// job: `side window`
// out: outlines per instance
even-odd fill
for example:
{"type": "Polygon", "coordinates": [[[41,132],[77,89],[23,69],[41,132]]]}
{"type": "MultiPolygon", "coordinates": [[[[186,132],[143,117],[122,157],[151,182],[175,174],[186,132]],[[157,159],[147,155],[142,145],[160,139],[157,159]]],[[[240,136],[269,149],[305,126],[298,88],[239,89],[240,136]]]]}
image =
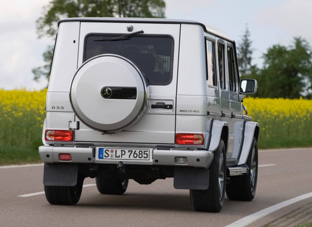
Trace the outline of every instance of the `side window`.
{"type": "Polygon", "coordinates": [[[219,76],[220,86],[222,90],[226,89],[225,71],[225,67],[224,50],[224,45],[220,43],[218,43],[218,58],[219,72],[219,76]]]}
{"type": "Polygon", "coordinates": [[[229,81],[230,91],[236,92],[237,90],[237,80],[236,65],[234,49],[230,46],[228,46],[227,49],[228,63],[229,77],[229,81]]]}
{"type": "Polygon", "coordinates": [[[217,86],[217,76],[215,70],[215,58],[216,60],[215,53],[215,47],[214,42],[210,41],[211,40],[206,40],[206,52],[207,70],[207,75],[208,85],[213,86],[217,86]]]}

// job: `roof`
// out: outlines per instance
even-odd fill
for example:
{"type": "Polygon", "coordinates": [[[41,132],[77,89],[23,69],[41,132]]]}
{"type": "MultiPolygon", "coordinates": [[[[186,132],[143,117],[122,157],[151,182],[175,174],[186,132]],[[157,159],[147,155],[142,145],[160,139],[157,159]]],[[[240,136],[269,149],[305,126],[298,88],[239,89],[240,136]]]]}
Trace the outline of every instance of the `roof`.
{"type": "Polygon", "coordinates": [[[155,18],[120,18],[92,17],[78,17],[76,18],[71,18],[63,19],[58,22],[58,25],[63,22],[102,22],[129,23],[153,23],[174,24],[191,24],[198,25],[202,27],[203,27],[206,32],[223,38],[230,41],[234,41],[226,35],[213,28],[196,21],[188,20],[169,19],[155,18]]]}

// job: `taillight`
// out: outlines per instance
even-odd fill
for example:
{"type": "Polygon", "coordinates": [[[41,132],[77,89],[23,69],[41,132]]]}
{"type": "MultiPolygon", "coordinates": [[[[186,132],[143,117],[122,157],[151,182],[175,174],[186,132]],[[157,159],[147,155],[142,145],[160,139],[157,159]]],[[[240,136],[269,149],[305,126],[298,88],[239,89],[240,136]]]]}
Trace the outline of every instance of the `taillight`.
{"type": "Polygon", "coordinates": [[[202,134],[186,134],[178,133],[180,134],[176,134],[176,144],[187,145],[203,145],[204,143],[204,135],[202,134]]]}
{"type": "Polygon", "coordinates": [[[73,141],[73,131],[71,130],[46,130],[45,133],[45,140],[48,141],[73,141]]]}
{"type": "Polygon", "coordinates": [[[72,158],[71,154],[67,153],[60,153],[59,156],[59,160],[62,161],[71,161],[72,159],[72,158]]]}

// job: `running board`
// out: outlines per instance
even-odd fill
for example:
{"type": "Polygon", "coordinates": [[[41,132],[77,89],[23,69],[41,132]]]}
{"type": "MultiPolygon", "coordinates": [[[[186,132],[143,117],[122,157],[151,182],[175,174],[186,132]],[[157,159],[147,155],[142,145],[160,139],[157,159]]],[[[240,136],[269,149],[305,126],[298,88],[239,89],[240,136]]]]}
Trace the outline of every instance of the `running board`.
{"type": "Polygon", "coordinates": [[[228,167],[229,171],[229,175],[232,176],[238,176],[242,175],[247,174],[248,170],[249,169],[245,166],[241,166],[239,167],[228,167]]]}

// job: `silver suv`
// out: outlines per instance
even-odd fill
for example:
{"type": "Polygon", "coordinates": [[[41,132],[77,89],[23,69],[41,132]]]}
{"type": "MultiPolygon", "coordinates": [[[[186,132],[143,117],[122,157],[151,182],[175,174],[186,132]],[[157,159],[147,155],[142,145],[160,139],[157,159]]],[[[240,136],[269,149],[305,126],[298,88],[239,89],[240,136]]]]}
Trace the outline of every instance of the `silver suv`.
{"type": "Polygon", "coordinates": [[[248,117],[242,101],[246,94],[251,94],[256,91],[257,85],[255,80],[239,80],[235,44],[233,40],[197,22],[191,21],[154,19],[73,18],[60,21],[54,54],[46,105],[47,114],[43,130],[43,145],[38,149],[44,164],[44,182],[46,198],[52,204],[74,205],[79,201],[82,189],[83,181],[86,177],[95,178],[98,191],[103,194],[115,194],[120,195],[126,192],[128,180],[132,179],[140,184],[150,184],[156,180],[173,177],[175,189],[189,189],[192,205],[196,211],[220,212],[226,194],[229,199],[250,201],[254,198],[257,184],[258,160],[257,142],[259,135],[259,125],[248,117]]]}

